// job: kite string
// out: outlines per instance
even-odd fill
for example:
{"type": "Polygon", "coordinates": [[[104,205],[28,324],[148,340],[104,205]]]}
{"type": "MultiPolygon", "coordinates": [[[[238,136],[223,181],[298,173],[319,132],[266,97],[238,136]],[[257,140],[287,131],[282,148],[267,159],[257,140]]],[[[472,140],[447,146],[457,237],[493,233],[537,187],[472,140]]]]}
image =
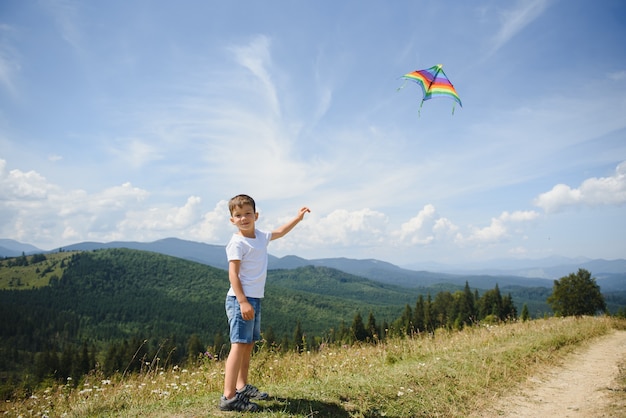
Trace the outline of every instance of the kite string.
{"type": "MultiPolygon", "coordinates": [[[[401,78],[405,79],[404,80],[403,84],[399,87],[398,86],[397,91],[399,91],[404,88],[407,83],[408,80],[405,78],[403,77],[399,77],[401,78]]],[[[421,100],[420,106],[418,110],[418,117],[422,116],[421,115],[421,109],[424,102],[424,99],[421,100]]]]}

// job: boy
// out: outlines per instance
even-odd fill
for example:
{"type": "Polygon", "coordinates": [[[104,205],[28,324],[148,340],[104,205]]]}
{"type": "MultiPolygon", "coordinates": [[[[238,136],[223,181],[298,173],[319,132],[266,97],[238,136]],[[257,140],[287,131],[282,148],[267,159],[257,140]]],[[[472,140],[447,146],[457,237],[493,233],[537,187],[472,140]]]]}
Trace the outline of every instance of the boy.
{"type": "Polygon", "coordinates": [[[230,330],[231,349],[225,365],[224,391],[219,404],[220,409],[226,411],[258,411],[258,406],[249,399],[263,400],[268,398],[268,394],[247,383],[249,365],[254,341],[260,340],[261,300],[264,296],[264,289],[267,272],[267,247],[270,241],[284,236],[296,226],[310,210],[306,207],[301,208],[298,215],[284,225],[271,232],[263,232],[255,228],[255,223],[258,219],[254,200],[246,195],[238,195],[229,200],[230,222],[239,229],[231,238],[226,248],[229,265],[229,277],[230,285],[225,304],[230,330]]]}

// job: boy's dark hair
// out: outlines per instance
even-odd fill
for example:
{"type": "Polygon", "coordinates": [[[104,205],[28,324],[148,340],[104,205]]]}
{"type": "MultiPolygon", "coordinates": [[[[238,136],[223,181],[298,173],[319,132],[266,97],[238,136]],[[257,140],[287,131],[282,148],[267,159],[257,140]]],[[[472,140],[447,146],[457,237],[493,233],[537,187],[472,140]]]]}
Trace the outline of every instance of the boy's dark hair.
{"type": "Polygon", "coordinates": [[[254,212],[256,213],[256,207],[255,202],[253,198],[249,196],[244,194],[240,194],[230,199],[229,204],[229,210],[232,215],[234,209],[237,207],[241,208],[244,205],[248,204],[252,206],[254,212]]]}

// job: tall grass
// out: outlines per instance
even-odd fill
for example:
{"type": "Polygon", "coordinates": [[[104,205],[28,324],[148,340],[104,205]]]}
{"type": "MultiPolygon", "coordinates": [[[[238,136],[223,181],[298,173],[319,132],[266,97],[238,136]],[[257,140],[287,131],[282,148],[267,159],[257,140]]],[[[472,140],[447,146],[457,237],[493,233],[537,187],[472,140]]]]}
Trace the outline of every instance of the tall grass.
{"type": "MultiPolygon", "coordinates": [[[[260,402],[261,412],[252,415],[263,417],[460,417],[479,413],[499,397],[542,368],[554,366],[573,348],[624,324],[610,318],[553,318],[493,326],[476,326],[460,331],[439,330],[434,334],[347,347],[323,346],[319,352],[302,353],[261,350],[254,355],[249,380],[272,394],[271,400],[260,402]]],[[[106,380],[96,374],[90,375],[75,389],[70,384],[51,387],[28,399],[5,403],[0,410],[9,416],[90,417],[176,417],[242,416],[218,411],[217,406],[223,383],[223,363],[208,360],[197,367],[147,370],[140,374],[106,380]]]]}

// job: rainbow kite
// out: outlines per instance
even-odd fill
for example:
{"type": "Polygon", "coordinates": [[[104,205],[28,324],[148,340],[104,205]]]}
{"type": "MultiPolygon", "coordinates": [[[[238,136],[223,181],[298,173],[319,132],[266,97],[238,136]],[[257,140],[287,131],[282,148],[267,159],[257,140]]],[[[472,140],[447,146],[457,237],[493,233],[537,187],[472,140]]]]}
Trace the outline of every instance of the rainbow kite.
{"type": "MultiPolygon", "coordinates": [[[[447,97],[452,99],[462,107],[461,101],[454,87],[444,72],[441,64],[423,70],[419,70],[408,73],[401,77],[407,80],[412,80],[419,84],[423,92],[423,98],[420,107],[420,112],[424,101],[428,100],[434,97],[447,97]]],[[[452,113],[453,115],[456,104],[453,105],[452,113]]],[[[405,83],[398,90],[404,87],[406,80],[405,83]]]]}

